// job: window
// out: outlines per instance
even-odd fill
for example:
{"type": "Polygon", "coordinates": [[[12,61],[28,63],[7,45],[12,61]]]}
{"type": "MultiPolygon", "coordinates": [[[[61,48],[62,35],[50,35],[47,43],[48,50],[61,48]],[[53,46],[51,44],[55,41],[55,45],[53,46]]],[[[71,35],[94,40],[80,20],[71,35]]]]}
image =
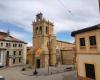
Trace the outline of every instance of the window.
{"type": "Polygon", "coordinates": [[[17,44],[15,44],[15,47],[17,47],[17,44]]]}
{"type": "Polygon", "coordinates": [[[15,44],[13,44],[13,47],[15,47],[15,44]]]}
{"type": "Polygon", "coordinates": [[[36,34],[38,34],[38,27],[36,27],[36,34]]]}
{"type": "Polygon", "coordinates": [[[22,47],[22,44],[19,44],[19,47],[22,47]]]}
{"type": "Polygon", "coordinates": [[[80,46],[85,46],[85,38],[80,38],[80,46]]]}
{"type": "Polygon", "coordinates": [[[22,44],[20,44],[20,47],[22,47],[22,44]]]}
{"type": "Polygon", "coordinates": [[[14,57],[16,55],[16,51],[14,51],[13,53],[14,57]]]}
{"type": "Polygon", "coordinates": [[[13,59],[13,64],[15,64],[15,59],[13,59]]]}
{"type": "Polygon", "coordinates": [[[19,51],[19,55],[21,55],[21,51],[19,51]]]}
{"type": "Polygon", "coordinates": [[[9,58],[9,51],[7,51],[7,58],[9,58]]]}
{"type": "Polygon", "coordinates": [[[46,34],[50,33],[49,32],[49,28],[47,26],[46,28],[46,34]]]}
{"type": "Polygon", "coordinates": [[[20,48],[20,43],[19,46],[20,48]]]}
{"type": "Polygon", "coordinates": [[[90,43],[91,46],[96,45],[96,37],[95,36],[91,36],[89,37],[90,43]]]}
{"type": "Polygon", "coordinates": [[[3,43],[1,43],[1,47],[3,47],[3,43]]]}
{"type": "Polygon", "coordinates": [[[20,43],[18,46],[20,47],[20,43]]]}
{"type": "Polygon", "coordinates": [[[13,44],[13,47],[17,47],[17,44],[13,44]]]}
{"type": "Polygon", "coordinates": [[[8,46],[9,44],[9,48],[11,44],[9,42],[8,46]]]}
{"type": "Polygon", "coordinates": [[[6,43],[6,47],[8,47],[8,43],[6,43]]]}
{"type": "Polygon", "coordinates": [[[46,34],[48,34],[48,27],[46,27],[46,34]]]}
{"type": "Polygon", "coordinates": [[[10,47],[10,43],[6,43],[6,47],[10,47]]]}
{"type": "Polygon", "coordinates": [[[40,25],[40,34],[42,34],[42,27],[40,25]]]}
{"type": "Polygon", "coordinates": [[[19,64],[21,62],[21,58],[19,58],[19,64]]]}

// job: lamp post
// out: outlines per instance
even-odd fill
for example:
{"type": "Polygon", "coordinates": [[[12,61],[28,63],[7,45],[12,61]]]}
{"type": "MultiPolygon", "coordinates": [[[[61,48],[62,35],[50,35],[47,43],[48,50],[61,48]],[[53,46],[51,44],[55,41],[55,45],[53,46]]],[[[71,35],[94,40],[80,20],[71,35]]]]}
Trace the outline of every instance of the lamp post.
{"type": "Polygon", "coordinates": [[[35,75],[39,74],[38,73],[36,69],[36,59],[35,54],[36,56],[36,51],[33,53],[35,53],[34,56],[34,63],[35,71],[32,73],[35,75]]]}
{"type": "Polygon", "coordinates": [[[33,74],[35,75],[39,74],[38,73],[36,69],[36,58],[35,60],[35,70],[33,74]]]}
{"type": "Polygon", "coordinates": [[[48,57],[48,73],[49,75],[49,71],[50,61],[50,52],[51,54],[50,49],[50,44],[51,42],[50,35],[48,35],[48,48],[49,52],[48,57]]]}
{"type": "Polygon", "coordinates": [[[48,76],[49,74],[49,55],[48,57],[48,76]]]}

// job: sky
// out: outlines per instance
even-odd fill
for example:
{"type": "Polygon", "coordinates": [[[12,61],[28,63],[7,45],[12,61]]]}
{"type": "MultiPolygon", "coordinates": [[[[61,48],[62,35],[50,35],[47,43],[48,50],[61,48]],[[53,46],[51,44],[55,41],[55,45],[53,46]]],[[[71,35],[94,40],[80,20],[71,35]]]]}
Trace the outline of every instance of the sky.
{"type": "Polygon", "coordinates": [[[80,29],[91,26],[95,25],[100,23],[100,17],[98,0],[0,0],[0,31],[8,32],[7,31],[9,27],[10,33],[11,35],[19,39],[23,40],[28,43],[28,46],[31,46],[32,44],[32,23],[35,19],[37,13],[42,12],[44,17],[47,20],[49,20],[54,23],[54,34],[56,34],[58,40],[60,40],[70,42],[74,42],[74,38],[70,35],[72,31],[80,29]]]}

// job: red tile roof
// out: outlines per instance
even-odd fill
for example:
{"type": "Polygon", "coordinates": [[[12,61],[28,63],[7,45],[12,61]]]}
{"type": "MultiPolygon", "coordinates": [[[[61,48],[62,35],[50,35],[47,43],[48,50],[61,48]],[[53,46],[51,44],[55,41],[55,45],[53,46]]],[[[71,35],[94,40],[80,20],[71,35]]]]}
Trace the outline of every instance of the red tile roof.
{"type": "Polygon", "coordinates": [[[25,43],[25,44],[27,43],[23,41],[16,38],[12,36],[8,35],[8,33],[4,32],[0,32],[0,41],[4,41],[15,42],[25,43]],[[11,39],[6,39],[8,37],[11,39]]]}

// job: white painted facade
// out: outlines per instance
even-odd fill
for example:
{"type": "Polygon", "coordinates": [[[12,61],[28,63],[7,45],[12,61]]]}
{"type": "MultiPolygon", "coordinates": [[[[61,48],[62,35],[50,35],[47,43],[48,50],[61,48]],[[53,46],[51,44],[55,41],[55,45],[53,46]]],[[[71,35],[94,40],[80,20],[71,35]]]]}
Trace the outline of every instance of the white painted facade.
{"type": "Polygon", "coordinates": [[[14,66],[14,65],[21,65],[21,64],[26,64],[26,43],[23,43],[23,42],[10,42],[10,41],[0,41],[0,66],[14,66]],[[7,50],[9,52],[9,56],[8,56],[8,65],[7,65],[7,50]],[[18,46],[14,47],[14,44],[16,44],[18,46]],[[7,44],[10,44],[10,46],[7,46],[7,44]],[[14,51],[16,52],[14,56],[14,51]],[[15,63],[14,63],[14,59],[15,59],[15,63]],[[20,61],[19,63],[18,61],[20,61]],[[20,52],[20,53],[19,53],[20,52]],[[20,60],[19,60],[20,59],[20,60]]]}
{"type": "Polygon", "coordinates": [[[0,50],[0,66],[4,66],[5,64],[5,50],[0,50]]]}

